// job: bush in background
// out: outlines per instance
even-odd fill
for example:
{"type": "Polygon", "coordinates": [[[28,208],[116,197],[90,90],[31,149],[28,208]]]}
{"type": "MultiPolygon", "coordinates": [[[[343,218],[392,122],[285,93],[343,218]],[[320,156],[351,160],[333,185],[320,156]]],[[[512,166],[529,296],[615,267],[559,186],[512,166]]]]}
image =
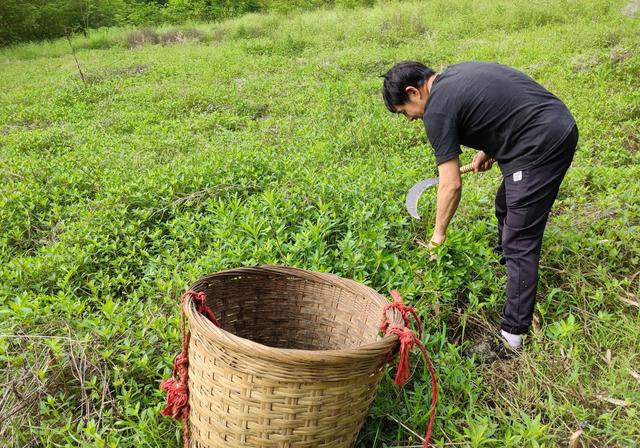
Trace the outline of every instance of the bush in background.
{"type": "Polygon", "coordinates": [[[121,22],[120,14],[123,10],[124,4],[123,0],[74,0],[70,1],[60,0],[3,0],[3,6],[0,10],[0,45],[5,45],[20,42],[55,38],[63,36],[68,32],[84,31],[90,28],[116,25],[121,22]]]}
{"type": "Polygon", "coordinates": [[[335,5],[344,7],[371,6],[375,0],[197,0],[24,0],[3,0],[4,5],[0,10],[0,45],[8,45],[21,42],[58,38],[69,32],[85,32],[89,29],[112,26],[132,25],[141,26],[176,24],[193,21],[202,22],[215,21],[251,12],[270,11],[288,12],[294,10],[315,8],[335,5]]]}

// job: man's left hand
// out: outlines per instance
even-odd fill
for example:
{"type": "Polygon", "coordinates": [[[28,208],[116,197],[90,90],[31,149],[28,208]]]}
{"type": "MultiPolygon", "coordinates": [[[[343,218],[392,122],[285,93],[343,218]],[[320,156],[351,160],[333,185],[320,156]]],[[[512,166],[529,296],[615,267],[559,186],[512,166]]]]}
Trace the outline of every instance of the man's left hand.
{"type": "Polygon", "coordinates": [[[472,163],[474,172],[481,172],[488,171],[492,166],[495,160],[493,159],[483,151],[479,151],[474,157],[472,163]]]}

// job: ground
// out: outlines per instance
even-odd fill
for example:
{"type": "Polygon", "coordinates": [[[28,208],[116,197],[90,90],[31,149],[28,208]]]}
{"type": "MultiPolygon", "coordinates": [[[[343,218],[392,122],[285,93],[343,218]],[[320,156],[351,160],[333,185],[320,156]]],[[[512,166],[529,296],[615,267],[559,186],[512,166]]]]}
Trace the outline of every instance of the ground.
{"type": "MultiPolygon", "coordinates": [[[[105,29],[72,39],[77,63],[66,40],[0,49],[0,342],[0,442],[4,446],[180,446],[180,426],[159,414],[165,400],[158,383],[170,375],[172,359],[179,349],[179,295],[189,284],[209,273],[236,266],[273,263],[331,272],[363,282],[384,293],[396,287],[425,321],[425,343],[436,364],[440,390],[433,440],[434,446],[509,447],[567,446],[631,447],[640,445],[640,310],[639,306],[640,128],[640,22],[631,2],[612,1],[437,0],[428,2],[381,3],[373,8],[324,10],[286,15],[251,15],[224,23],[137,32],[105,29]],[[439,70],[463,60],[496,60],[527,72],[567,103],[581,128],[578,152],[561,190],[545,235],[535,330],[527,337],[525,354],[509,361],[479,367],[460,355],[471,338],[496,328],[504,298],[505,272],[492,251],[496,229],[492,200],[500,179],[497,170],[464,178],[462,203],[437,261],[432,262],[422,244],[432,231],[434,199],[427,194],[420,203],[421,222],[412,221],[404,209],[404,194],[413,183],[437,172],[421,123],[409,124],[385,109],[380,96],[381,73],[402,59],[417,59],[439,70]]],[[[399,391],[386,376],[359,438],[359,447],[417,446],[428,421],[429,380],[418,366],[410,383],[399,391]]],[[[470,161],[474,151],[466,149],[461,162],[470,161]]]]}

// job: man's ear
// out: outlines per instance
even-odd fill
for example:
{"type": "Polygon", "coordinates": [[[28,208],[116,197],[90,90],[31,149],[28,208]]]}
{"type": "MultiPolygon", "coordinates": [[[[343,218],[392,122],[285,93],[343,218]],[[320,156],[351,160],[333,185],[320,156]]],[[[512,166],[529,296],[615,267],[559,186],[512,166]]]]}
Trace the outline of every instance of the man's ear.
{"type": "Polygon", "coordinates": [[[420,96],[421,94],[421,92],[415,87],[411,86],[408,86],[405,88],[405,92],[411,97],[420,96]]]}

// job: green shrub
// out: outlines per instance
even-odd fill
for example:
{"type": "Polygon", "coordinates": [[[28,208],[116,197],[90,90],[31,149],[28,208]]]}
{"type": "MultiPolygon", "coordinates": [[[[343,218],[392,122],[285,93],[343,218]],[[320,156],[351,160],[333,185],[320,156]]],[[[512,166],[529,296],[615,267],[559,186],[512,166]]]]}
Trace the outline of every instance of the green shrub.
{"type": "MultiPolygon", "coordinates": [[[[433,442],[437,446],[525,447],[564,446],[579,427],[583,445],[636,447],[640,417],[637,411],[639,362],[640,156],[638,19],[619,13],[623,5],[604,0],[566,1],[438,0],[427,2],[380,2],[372,8],[322,8],[317,11],[258,13],[214,23],[100,29],[70,37],[87,83],[81,81],[67,40],[16,45],[0,50],[0,446],[170,446],[181,446],[180,425],[159,415],[165,401],[158,382],[168,375],[180,345],[179,296],[189,284],[210,272],[243,265],[278,263],[331,272],[366,283],[382,293],[398,288],[424,321],[424,342],[436,365],[440,391],[433,442]],[[525,354],[515,360],[479,367],[461,356],[461,349],[477,336],[496,329],[504,299],[505,273],[492,249],[496,231],[492,199],[500,181],[497,171],[463,177],[463,199],[437,261],[432,262],[423,246],[431,234],[436,197],[428,192],[419,204],[423,221],[411,221],[404,208],[405,191],[416,181],[437,173],[423,127],[388,113],[380,98],[380,74],[400,59],[419,59],[441,71],[447,64],[469,59],[496,60],[530,73],[567,103],[580,126],[580,146],[554,207],[545,236],[537,306],[537,329],[527,336],[525,354]],[[147,40],[129,50],[129,38],[147,40]]],[[[358,447],[416,446],[428,420],[431,385],[416,354],[412,379],[402,391],[393,386],[390,367],[359,437],[358,447]]],[[[167,6],[152,2],[148,10],[166,11],[167,6]]],[[[468,163],[473,152],[465,149],[461,160],[468,163]]]]}

